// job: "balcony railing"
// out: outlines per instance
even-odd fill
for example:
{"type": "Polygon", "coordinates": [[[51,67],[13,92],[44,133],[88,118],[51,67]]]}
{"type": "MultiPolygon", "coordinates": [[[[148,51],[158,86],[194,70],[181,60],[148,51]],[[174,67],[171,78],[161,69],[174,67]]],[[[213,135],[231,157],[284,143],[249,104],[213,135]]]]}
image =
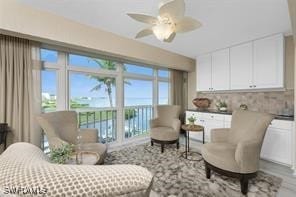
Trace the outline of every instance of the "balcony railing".
{"type": "MultiPolygon", "coordinates": [[[[102,143],[116,141],[117,137],[117,123],[116,125],[117,117],[117,112],[114,108],[113,110],[107,109],[99,109],[92,111],[82,111],[78,112],[78,116],[79,124],[80,128],[97,128],[99,132],[99,138],[102,143]]],[[[149,130],[149,122],[153,115],[153,109],[151,105],[142,105],[140,106],[132,106],[124,108],[124,132],[125,138],[131,138],[136,136],[145,135],[149,130]]]]}
{"type": "Polygon", "coordinates": [[[147,134],[150,128],[149,121],[152,119],[153,115],[153,107],[150,105],[144,105],[140,106],[136,106],[126,107],[124,108],[125,114],[125,129],[124,127],[125,134],[125,138],[131,138],[133,137],[147,134]]]}
{"type": "Polygon", "coordinates": [[[117,113],[116,109],[96,109],[96,110],[89,111],[91,110],[86,111],[86,110],[82,111],[78,111],[78,115],[79,127],[82,128],[97,128],[99,132],[98,134],[99,140],[102,143],[111,142],[116,141],[117,137],[117,113]]]}

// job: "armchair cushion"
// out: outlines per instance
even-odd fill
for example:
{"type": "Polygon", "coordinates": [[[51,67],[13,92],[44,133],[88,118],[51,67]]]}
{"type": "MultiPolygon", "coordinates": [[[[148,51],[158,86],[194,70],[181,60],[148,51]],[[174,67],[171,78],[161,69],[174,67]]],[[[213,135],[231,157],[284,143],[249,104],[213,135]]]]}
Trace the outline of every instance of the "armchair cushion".
{"type": "Polygon", "coordinates": [[[81,143],[96,143],[98,140],[98,130],[94,128],[81,128],[79,133],[82,137],[81,141],[83,142],[81,143]]]}
{"type": "Polygon", "coordinates": [[[236,162],[240,165],[241,170],[241,173],[251,173],[257,171],[259,167],[260,152],[261,148],[261,143],[257,140],[250,140],[246,141],[240,141],[237,146],[235,154],[235,158],[236,162]]]}
{"type": "Polygon", "coordinates": [[[214,166],[217,166],[218,168],[233,172],[240,172],[240,168],[235,159],[235,154],[236,146],[228,143],[207,143],[202,146],[202,155],[205,160],[209,163],[214,166]]]}
{"type": "Polygon", "coordinates": [[[154,128],[158,126],[159,126],[159,119],[157,118],[153,119],[152,119],[148,122],[150,122],[150,128],[154,128]]]}
{"type": "Polygon", "coordinates": [[[227,142],[228,138],[228,136],[230,129],[228,128],[218,128],[216,129],[212,129],[211,132],[211,142],[227,142]]]}
{"type": "Polygon", "coordinates": [[[152,139],[163,141],[171,141],[175,140],[179,138],[179,131],[177,131],[171,127],[155,127],[157,128],[152,128],[150,131],[150,135],[152,139]]]}
{"type": "Polygon", "coordinates": [[[172,119],[172,122],[171,123],[174,130],[178,133],[179,133],[181,125],[181,121],[178,119],[172,119]]]}

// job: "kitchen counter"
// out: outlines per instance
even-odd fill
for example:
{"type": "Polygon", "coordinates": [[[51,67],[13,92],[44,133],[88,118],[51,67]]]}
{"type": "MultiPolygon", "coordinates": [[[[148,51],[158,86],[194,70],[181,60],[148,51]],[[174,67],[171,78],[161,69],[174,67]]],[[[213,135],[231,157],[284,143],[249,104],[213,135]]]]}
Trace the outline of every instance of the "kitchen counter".
{"type": "MultiPolygon", "coordinates": [[[[217,114],[232,115],[232,111],[223,112],[213,109],[208,109],[204,110],[198,109],[187,109],[187,111],[191,111],[205,113],[213,113],[217,114]]],[[[281,120],[294,121],[294,116],[289,116],[279,115],[273,114],[275,115],[275,119],[281,120]]]]}

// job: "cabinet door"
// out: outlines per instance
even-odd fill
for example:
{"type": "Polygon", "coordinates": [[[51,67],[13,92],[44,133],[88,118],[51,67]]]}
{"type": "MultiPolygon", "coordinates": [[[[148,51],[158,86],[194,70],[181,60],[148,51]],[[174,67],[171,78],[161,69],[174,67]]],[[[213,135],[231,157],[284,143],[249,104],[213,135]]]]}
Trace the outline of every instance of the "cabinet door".
{"type": "Polygon", "coordinates": [[[254,59],[253,72],[253,84],[255,88],[280,88],[284,87],[283,79],[284,69],[284,39],[282,35],[274,36],[255,41],[254,42],[254,46],[253,55],[254,59]]]}
{"type": "Polygon", "coordinates": [[[252,88],[252,83],[253,71],[252,66],[253,68],[253,45],[251,41],[250,43],[248,43],[233,47],[230,50],[230,83],[231,89],[235,90],[238,89],[248,89],[252,88]]]}
{"type": "Polygon", "coordinates": [[[212,54],[212,87],[214,91],[217,90],[229,90],[230,88],[230,70],[229,53],[229,49],[223,49],[225,50],[220,50],[213,53],[212,54]]]}
{"type": "Polygon", "coordinates": [[[208,55],[204,55],[197,58],[196,72],[197,76],[197,91],[210,91],[212,87],[212,67],[211,58],[211,54],[206,54],[208,55]]]}
{"type": "Polygon", "coordinates": [[[280,163],[288,165],[292,165],[292,154],[291,131],[289,130],[284,130],[271,127],[269,127],[266,133],[263,144],[261,152],[261,158],[280,163]]]}

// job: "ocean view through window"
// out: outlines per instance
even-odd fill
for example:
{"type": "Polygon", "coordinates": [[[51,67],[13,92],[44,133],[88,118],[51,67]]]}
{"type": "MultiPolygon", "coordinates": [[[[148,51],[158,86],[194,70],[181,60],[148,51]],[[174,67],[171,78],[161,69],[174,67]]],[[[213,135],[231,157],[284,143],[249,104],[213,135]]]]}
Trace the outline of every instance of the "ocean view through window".
{"type": "Polygon", "coordinates": [[[159,104],[169,104],[169,71],[155,67],[121,63],[106,59],[95,58],[91,56],[82,55],[48,49],[41,49],[41,55],[44,67],[42,74],[42,105],[44,113],[62,110],[75,110],[78,115],[79,126],[82,128],[97,128],[100,141],[104,143],[118,142],[119,143],[126,139],[132,139],[135,137],[147,136],[149,129],[149,120],[154,117],[153,106],[159,104]]]}

